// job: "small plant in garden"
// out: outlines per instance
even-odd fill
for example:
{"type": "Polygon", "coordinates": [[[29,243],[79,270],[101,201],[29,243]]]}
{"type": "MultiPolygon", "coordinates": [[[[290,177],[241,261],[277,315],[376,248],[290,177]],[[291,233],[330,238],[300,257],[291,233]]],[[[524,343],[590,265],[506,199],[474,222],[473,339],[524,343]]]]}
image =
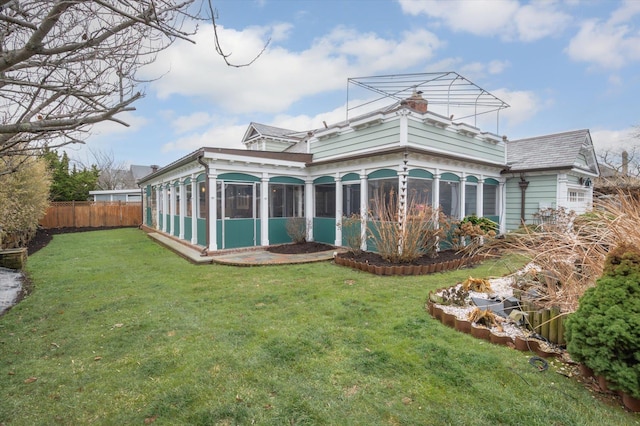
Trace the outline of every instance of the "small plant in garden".
{"type": "Polygon", "coordinates": [[[470,276],[462,283],[462,287],[466,291],[472,291],[484,293],[491,293],[492,289],[489,281],[485,279],[478,278],[474,278],[470,276]]]}
{"type": "Polygon", "coordinates": [[[503,331],[501,326],[498,322],[497,316],[492,311],[488,310],[484,310],[476,307],[469,313],[467,318],[470,322],[485,326],[485,327],[490,328],[495,327],[501,332],[503,331]]]}
{"type": "Polygon", "coordinates": [[[465,306],[467,305],[467,301],[469,297],[469,292],[462,286],[456,286],[443,290],[441,297],[442,298],[440,303],[444,305],[465,306]]]}
{"type": "Polygon", "coordinates": [[[393,263],[408,263],[424,255],[433,257],[437,256],[438,245],[447,235],[450,228],[449,219],[437,209],[433,209],[431,206],[417,205],[412,202],[406,207],[406,215],[399,220],[400,210],[393,192],[386,203],[381,202],[376,205],[370,217],[376,218],[367,230],[367,237],[375,246],[376,251],[386,260],[393,263]]]}
{"type": "Polygon", "coordinates": [[[301,217],[291,217],[287,219],[285,226],[287,234],[291,238],[294,243],[302,243],[306,242],[306,222],[305,218],[301,217]]]}
{"type": "Polygon", "coordinates": [[[350,252],[358,255],[362,250],[362,242],[363,242],[361,230],[361,216],[354,214],[350,216],[342,218],[341,226],[343,238],[350,252]]]}
{"type": "Polygon", "coordinates": [[[495,237],[498,229],[498,225],[489,219],[484,217],[480,218],[475,215],[471,215],[466,217],[455,226],[452,233],[451,242],[454,249],[459,250],[465,250],[472,251],[482,245],[486,239],[495,237]]]}
{"type": "Polygon", "coordinates": [[[625,392],[635,398],[640,398],[640,249],[636,246],[628,244],[621,244],[608,255],[602,277],[598,279],[596,286],[587,290],[580,300],[579,309],[568,317],[566,327],[568,345],[567,349],[574,360],[585,364],[597,374],[606,378],[611,388],[625,392]]]}

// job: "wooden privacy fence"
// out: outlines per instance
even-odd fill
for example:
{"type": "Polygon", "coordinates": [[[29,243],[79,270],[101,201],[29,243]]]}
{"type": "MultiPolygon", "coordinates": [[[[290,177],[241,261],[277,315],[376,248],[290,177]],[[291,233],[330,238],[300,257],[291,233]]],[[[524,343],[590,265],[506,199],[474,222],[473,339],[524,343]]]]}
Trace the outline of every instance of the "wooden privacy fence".
{"type": "Polygon", "coordinates": [[[68,227],[113,227],[136,226],[142,224],[142,206],[140,202],[104,201],[106,202],[85,202],[74,201],[70,202],[52,202],[47,211],[45,216],[40,222],[40,226],[46,229],[68,227]]]}

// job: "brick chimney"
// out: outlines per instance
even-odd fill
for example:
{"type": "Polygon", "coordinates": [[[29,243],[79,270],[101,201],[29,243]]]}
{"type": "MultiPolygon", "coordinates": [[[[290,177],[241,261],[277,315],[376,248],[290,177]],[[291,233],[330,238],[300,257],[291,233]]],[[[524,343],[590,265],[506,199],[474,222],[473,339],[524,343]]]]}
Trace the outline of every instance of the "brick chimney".
{"type": "Polygon", "coordinates": [[[426,113],[428,109],[428,101],[422,97],[422,92],[414,89],[414,90],[411,96],[401,102],[401,105],[404,105],[420,113],[426,113]]]}

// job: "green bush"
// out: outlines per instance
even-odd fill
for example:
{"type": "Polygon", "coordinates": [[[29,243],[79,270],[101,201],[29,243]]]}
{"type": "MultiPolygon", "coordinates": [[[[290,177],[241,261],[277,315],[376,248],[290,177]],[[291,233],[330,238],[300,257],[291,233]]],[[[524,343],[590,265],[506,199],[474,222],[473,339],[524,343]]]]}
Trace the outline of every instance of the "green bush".
{"type": "Polygon", "coordinates": [[[587,290],[580,300],[578,310],[569,316],[566,327],[568,345],[567,349],[574,360],[582,363],[591,368],[597,374],[606,378],[612,389],[620,390],[636,398],[640,398],[640,248],[628,245],[620,245],[607,256],[602,277],[597,280],[596,286],[587,290]]]}
{"type": "Polygon", "coordinates": [[[495,237],[498,229],[498,224],[488,218],[471,215],[466,217],[453,227],[453,231],[450,239],[452,247],[457,250],[461,250],[465,249],[469,251],[473,251],[483,244],[485,239],[495,237]]]}

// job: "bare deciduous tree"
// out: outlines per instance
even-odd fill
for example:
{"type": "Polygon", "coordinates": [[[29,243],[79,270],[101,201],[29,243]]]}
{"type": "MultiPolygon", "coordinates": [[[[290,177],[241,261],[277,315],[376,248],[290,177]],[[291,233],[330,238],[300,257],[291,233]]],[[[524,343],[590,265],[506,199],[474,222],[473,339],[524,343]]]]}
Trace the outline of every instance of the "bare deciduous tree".
{"type": "MultiPolygon", "coordinates": [[[[73,143],[82,142],[92,124],[108,120],[127,125],[116,115],[134,109],[132,104],[144,95],[137,90],[137,71],[143,66],[153,61],[158,53],[178,39],[190,40],[195,31],[194,21],[207,21],[216,26],[214,11],[210,0],[206,0],[211,16],[204,16],[197,5],[203,0],[0,0],[0,174],[12,172],[18,166],[7,160],[14,155],[26,159],[46,146],[52,149],[73,143]]],[[[228,55],[223,52],[217,40],[213,40],[217,52],[227,62],[228,55]]]]}
{"type": "Polygon", "coordinates": [[[87,160],[74,160],[77,165],[82,169],[91,169],[94,165],[99,171],[99,175],[97,183],[98,190],[110,190],[131,189],[137,187],[135,179],[128,164],[123,161],[116,161],[113,151],[106,151],[94,149],[89,149],[89,154],[87,160]]]}
{"type": "Polygon", "coordinates": [[[606,174],[610,174],[616,177],[640,177],[640,145],[632,145],[621,149],[606,149],[598,152],[598,160],[600,164],[605,166],[609,169],[606,174]]]}

